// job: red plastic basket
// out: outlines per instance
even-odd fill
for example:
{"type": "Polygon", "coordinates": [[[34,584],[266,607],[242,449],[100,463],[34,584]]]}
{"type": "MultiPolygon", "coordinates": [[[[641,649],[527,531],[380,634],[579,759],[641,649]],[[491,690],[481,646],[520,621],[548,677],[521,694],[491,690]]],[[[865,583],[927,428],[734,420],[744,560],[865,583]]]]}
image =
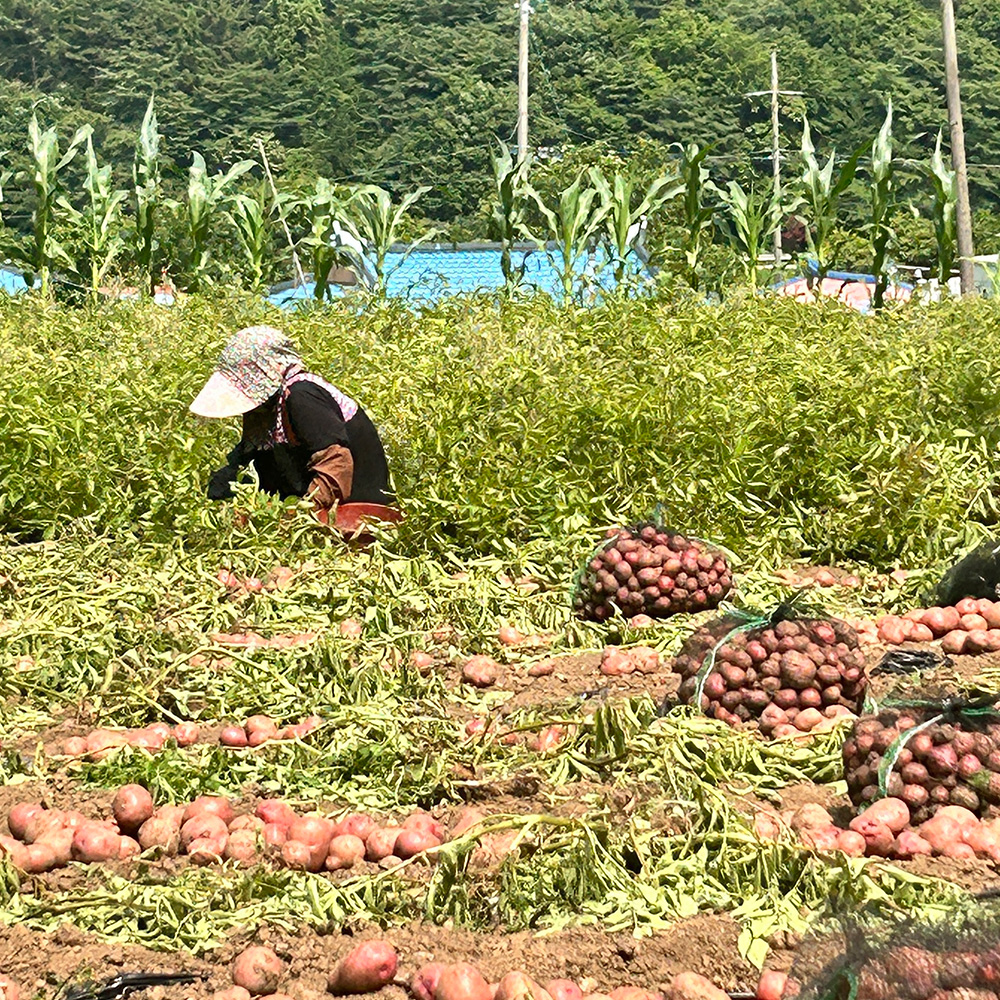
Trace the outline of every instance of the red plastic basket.
{"type": "Polygon", "coordinates": [[[337,508],[334,528],[346,534],[353,534],[372,522],[399,523],[403,518],[402,512],[395,508],[373,503],[356,502],[352,503],[340,504],[337,508]]]}

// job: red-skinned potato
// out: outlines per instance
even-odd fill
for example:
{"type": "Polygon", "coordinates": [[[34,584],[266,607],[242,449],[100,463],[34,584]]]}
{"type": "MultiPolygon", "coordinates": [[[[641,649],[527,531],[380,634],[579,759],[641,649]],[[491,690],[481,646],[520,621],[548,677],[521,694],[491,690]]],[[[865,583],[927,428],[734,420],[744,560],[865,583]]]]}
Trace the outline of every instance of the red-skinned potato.
{"type": "Polygon", "coordinates": [[[462,666],[462,680],[478,688],[490,687],[496,683],[499,675],[499,665],[490,657],[483,655],[474,655],[462,666]]]}
{"type": "Polygon", "coordinates": [[[895,850],[896,855],[901,858],[909,858],[919,856],[929,856],[933,854],[933,849],[930,843],[914,831],[904,830],[897,836],[895,850]]]}
{"type": "Polygon", "coordinates": [[[23,871],[30,874],[40,873],[50,870],[58,865],[58,859],[52,847],[44,843],[31,844],[25,848],[23,871]]]}
{"type": "Polygon", "coordinates": [[[270,848],[280,848],[283,844],[287,842],[287,827],[283,825],[275,823],[268,823],[263,827],[262,835],[265,845],[270,848]]]}
{"type": "Polygon", "coordinates": [[[143,851],[158,848],[165,856],[172,857],[178,853],[180,847],[179,826],[168,817],[164,816],[154,815],[141,826],[138,832],[138,841],[143,851]]]}
{"type": "Polygon", "coordinates": [[[300,842],[292,840],[287,840],[281,846],[280,851],[282,860],[286,867],[295,870],[309,870],[313,859],[314,848],[300,842]]]}
{"type": "Polygon", "coordinates": [[[787,974],[772,970],[766,970],[761,973],[755,995],[755,1000],[782,1000],[785,994],[785,989],[788,978],[787,974]]]}
{"type": "MultiPolygon", "coordinates": [[[[871,821],[884,823],[895,835],[909,826],[910,818],[909,806],[901,799],[888,797],[877,800],[867,807],[862,815],[871,821]]],[[[851,829],[858,829],[852,823],[851,829]]]]}
{"type": "Polygon", "coordinates": [[[0,974],[0,1000],[20,1000],[20,989],[19,984],[8,976],[0,974]]]}
{"type": "Polygon", "coordinates": [[[365,840],[366,850],[366,860],[376,862],[393,854],[396,839],[402,829],[393,825],[388,827],[376,827],[369,834],[365,840]]]}
{"type": "Polygon", "coordinates": [[[63,813],[58,810],[46,810],[32,814],[26,825],[21,839],[27,844],[31,844],[44,836],[47,832],[57,830],[63,827],[63,813]]]}
{"type": "Polygon", "coordinates": [[[178,746],[183,747],[189,746],[195,744],[200,737],[200,728],[196,723],[190,722],[183,722],[176,725],[173,732],[174,738],[178,746]]]}
{"type": "Polygon", "coordinates": [[[433,656],[423,651],[416,650],[410,653],[409,662],[410,664],[420,675],[425,676],[430,673],[434,663],[433,656]]]}
{"type": "Polygon", "coordinates": [[[85,862],[103,862],[119,856],[120,842],[121,835],[107,826],[94,823],[80,826],[73,833],[71,849],[73,859],[85,862]]]}
{"type": "Polygon", "coordinates": [[[334,835],[353,835],[364,841],[372,830],[378,825],[373,818],[364,813],[349,813],[335,824],[334,835]]]}
{"type": "Polygon", "coordinates": [[[27,847],[23,844],[12,837],[8,837],[4,835],[0,835],[0,857],[8,857],[15,868],[23,870],[27,856],[27,847]]]}
{"type": "Polygon", "coordinates": [[[121,860],[129,860],[139,856],[142,851],[141,847],[135,839],[126,835],[121,835],[119,843],[119,849],[118,858],[121,860]]]}
{"type": "Polygon", "coordinates": [[[350,834],[341,834],[331,839],[325,864],[325,868],[330,871],[351,869],[365,858],[365,843],[360,838],[350,834]]]}
{"type": "Polygon", "coordinates": [[[72,846],[76,828],[64,827],[49,830],[35,843],[44,844],[52,849],[56,857],[57,866],[63,866],[73,859],[72,846]]]}
{"type": "Polygon", "coordinates": [[[800,837],[802,844],[809,849],[824,852],[834,851],[838,848],[840,831],[833,824],[824,828],[811,828],[801,832],[800,837]]]}
{"type": "Polygon", "coordinates": [[[495,1000],[551,1000],[548,994],[539,984],[522,971],[514,971],[507,974],[499,981],[495,995],[495,1000]]]}
{"type": "Polygon", "coordinates": [[[221,863],[225,856],[225,852],[228,842],[228,833],[203,837],[194,840],[187,846],[187,853],[192,863],[205,865],[221,863]]]}
{"type": "MultiPolygon", "coordinates": [[[[228,829],[225,822],[217,815],[213,813],[198,813],[185,820],[180,829],[180,845],[187,850],[193,841],[208,838],[222,839],[228,835],[228,829]]],[[[185,816],[189,815],[186,811],[185,816]]]]}
{"type": "Polygon", "coordinates": [[[967,634],[964,630],[955,629],[945,634],[941,641],[941,647],[943,652],[954,655],[962,654],[964,652],[967,634]]]}
{"type": "Polygon", "coordinates": [[[792,815],[790,825],[792,829],[798,832],[814,829],[825,829],[833,825],[833,820],[828,810],[816,803],[807,803],[798,808],[792,815]]]}
{"type": "Polygon", "coordinates": [[[340,960],[328,980],[328,991],[336,995],[369,993],[376,991],[392,980],[396,972],[398,959],[395,949],[385,941],[374,940],[359,944],[340,960]]]}
{"type": "Polygon", "coordinates": [[[218,796],[199,796],[186,807],[183,816],[185,822],[196,816],[206,814],[215,816],[222,820],[223,824],[227,826],[233,819],[235,814],[231,804],[228,799],[218,796]]]}
{"type": "Polygon", "coordinates": [[[648,990],[642,987],[628,986],[620,986],[610,991],[611,1000],[663,1000],[662,995],[657,992],[648,990]]]}
{"type": "Polygon", "coordinates": [[[995,861],[1000,860],[1000,837],[995,830],[984,824],[980,824],[964,832],[964,842],[969,845],[978,856],[987,857],[995,861]]]}
{"type": "Polygon", "coordinates": [[[582,1000],[583,993],[579,985],[571,980],[563,979],[554,979],[547,982],[544,988],[554,1000],[582,1000]]]}
{"type": "Polygon", "coordinates": [[[334,832],[334,824],[326,818],[314,816],[306,816],[298,818],[289,825],[288,832],[288,840],[296,840],[312,847],[322,846],[324,855],[334,832]]]}
{"type": "Polygon", "coordinates": [[[431,833],[423,829],[417,828],[408,829],[404,828],[398,834],[395,840],[392,853],[403,860],[408,859],[425,851],[433,852],[442,845],[442,841],[431,833]]]}
{"type": "Polygon", "coordinates": [[[226,989],[214,992],[211,997],[211,1000],[250,1000],[251,994],[243,987],[233,985],[226,989]]]}
{"type": "Polygon", "coordinates": [[[446,966],[440,971],[432,1000],[492,1000],[492,992],[488,983],[475,967],[466,963],[457,963],[446,966]]]}
{"type": "Polygon", "coordinates": [[[262,832],[266,824],[260,817],[248,814],[244,814],[235,817],[228,825],[230,833],[240,830],[249,830],[258,833],[262,832]]]}
{"type": "Polygon", "coordinates": [[[404,829],[421,829],[440,839],[443,839],[443,829],[440,823],[430,814],[424,811],[418,810],[407,816],[402,825],[404,829]]]}
{"type": "Polygon", "coordinates": [[[37,814],[46,811],[44,806],[35,802],[18,803],[12,807],[8,815],[8,825],[11,835],[19,840],[23,840],[26,828],[31,819],[37,814]]]}
{"type": "Polygon", "coordinates": [[[76,757],[81,756],[87,753],[87,747],[86,738],[78,736],[73,736],[66,739],[62,744],[61,751],[63,755],[76,757]]]}
{"type": "Polygon", "coordinates": [[[836,849],[851,857],[861,857],[866,853],[867,843],[863,835],[853,830],[842,830],[837,834],[836,841],[836,849]]]}
{"type": "Polygon", "coordinates": [[[230,832],[225,848],[224,857],[242,864],[255,864],[259,859],[258,845],[259,841],[259,834],[253,830],[245,828],[230,832]]]}
{"type": "Polygon", "coordinates": [[[245,731],[242,727],[234,725],[226,725],[221,731],[219,737],[219,741],[221,745],[233,748],[246,748],[249,744],[249,740],[245,731]]]}
{"type": "Polygon", "coordinates": [[[279,800],[261,800],[256,809],[256,815],[267,824],[277,824],[283,826],[287,829],[298,817],[297,813],[285,803],[279,800]]]}
{"type": "Polygon", "coordinates": [[[258,996],[274,993],[284,969],[284,964],[272,949],[262,946],[251,946],[238,955],[233,963],[232,976],[234,984],[244,988],[253,996],[258,996]]]}
{"type": "Polygon", "coordinates": [[[409,986],[410,991],[417,1000],[434,1000],[436,990],[441,974],[446,967],[443,963],[432,962],[421,966],[414,974],[410,981],[409,986]]]}
{"type": "Polygon", "coordinates": [[[137,831],[142,824],[153,815],[154,807],[153,800],[147,789],[137,784],[131,784],[120,787],[112,802],[112,810],[115,820],[122,831],[129,833],[137,831]]]}
{"type": "Polygon", "coordinates": [[[728,994],[717,987],[703,976],[692,972],[683,972],[674,977],[665,993],[665,1000],[719,1000],[728,999],[728,994]]]}
{"type": "Polygon", "coordinates": [[[961,823],[954,817],[942,814],[941,809],[932,818],[921,825],[916,832],[938,853],[944,853],[947,847],[952,844],[961,843],[965,832],[961,823]]]}

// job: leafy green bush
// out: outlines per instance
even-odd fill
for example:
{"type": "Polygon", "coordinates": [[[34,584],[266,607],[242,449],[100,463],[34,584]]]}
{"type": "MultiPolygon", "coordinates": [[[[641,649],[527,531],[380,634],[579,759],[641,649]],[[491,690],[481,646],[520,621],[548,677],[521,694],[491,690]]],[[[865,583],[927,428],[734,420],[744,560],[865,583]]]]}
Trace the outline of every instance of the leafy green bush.
{"type": "Polygon", "coordinates": [[[229,332],[251,322],[281,323],[300,344],[307,362],[359,398],[382,429],[396,482],[410,516],[399,539],[408,552],[503,553],[532,540],[556,541],[589,526],[643,514],[662,501],[668,521],[749,552],[887,564],[940,557],[974,534],[969,522],[994,523],[997,514],[996,413],[1000,400],[991,340],[997,306],[979,301],[863,318],[834,303],[817,306],[750,298],[715,306],[626,301],[591,310],[561,309],[539,299],[529,304],[458,298],[417,315],[393,303],[360,315],[341,304],[282,315],[245,299],[191,300],[171,310],[138,304],[82,313],[29,301],[5,301],[0,308],[0,364],[16,373],[0,421],[0,529],[22,540],[58,535],[80,518],[100,533],[134,529],[149,537],[191,533],[193,545],[205,513],[204,483],[238,432],[234,424],[199,422],[186,411],[229,332]]]}

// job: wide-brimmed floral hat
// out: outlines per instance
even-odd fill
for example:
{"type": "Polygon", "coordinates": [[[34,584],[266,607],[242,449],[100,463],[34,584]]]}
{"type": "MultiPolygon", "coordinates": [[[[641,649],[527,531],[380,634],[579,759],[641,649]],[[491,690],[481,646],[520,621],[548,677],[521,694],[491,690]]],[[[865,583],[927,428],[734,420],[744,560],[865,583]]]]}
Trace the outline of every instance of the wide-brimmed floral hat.
{"type": "Polygon", "coordinates": [[[222,352],[214,372],[196,398],[190,405],[190,411],[202,417],[221,418],[241,415],[265,403],[280,389],[284,375],[291,366],[301,364],[301,359],[292,341],[278,329],[268,326],[255,326],[242,329],[233,336],[222,352]]]}

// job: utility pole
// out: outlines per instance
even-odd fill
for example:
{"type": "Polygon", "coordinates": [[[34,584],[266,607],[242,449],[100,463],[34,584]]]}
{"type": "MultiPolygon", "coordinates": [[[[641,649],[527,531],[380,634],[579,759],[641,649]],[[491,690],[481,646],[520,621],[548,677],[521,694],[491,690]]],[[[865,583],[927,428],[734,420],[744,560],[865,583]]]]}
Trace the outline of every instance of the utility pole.
{"type": "MultiPolygon", "coordinates": [[[[780,138],[778,74],[777,54],[776,50],[771,52],[771,109],[773,181],[775,198],[780,198],[781,190],[780,163],[780,138]]],[[[782,230],[780,224],[774,234],[774,247],[773,251],[775,268],[780,267],[782,259],[782,230]]]]}
{"type": "MultiPolygon", "coordinates": [[[[771,88],[767,91],[748,92],[742,96],[749,98],[770,96],[771,102],[772,147],[771,151],[774,192],[776,196],[780,196],[781,189],[779,97],[784,96],[804,96],[802,91],[779,91],[777,53],[776,49],[771,55],[771,88]]],[[[782,258],[781,241],[781,229],[780,224],[774,235],[773,249],[775,267],[780,266],[782,258]]]]}
{"type": "Polygon", "coordinates": [[[527,158],[528,150],[528,59],[529,37],[529,18],[531,11],[529,0],[519,0],[520,19],[518,59],[518,114],[517,127],[518,161],[523,161],[527,158]]]}
{"type": "Polygon", "coordinates": [[[970,295],[975,293],[972,228],[960,93],[956,35],[953,0],[941,0],[946,85],[951,141],[952,164],[956,174],[957,189],[956,222],[960,271],[961,295],[970,295]]]}

